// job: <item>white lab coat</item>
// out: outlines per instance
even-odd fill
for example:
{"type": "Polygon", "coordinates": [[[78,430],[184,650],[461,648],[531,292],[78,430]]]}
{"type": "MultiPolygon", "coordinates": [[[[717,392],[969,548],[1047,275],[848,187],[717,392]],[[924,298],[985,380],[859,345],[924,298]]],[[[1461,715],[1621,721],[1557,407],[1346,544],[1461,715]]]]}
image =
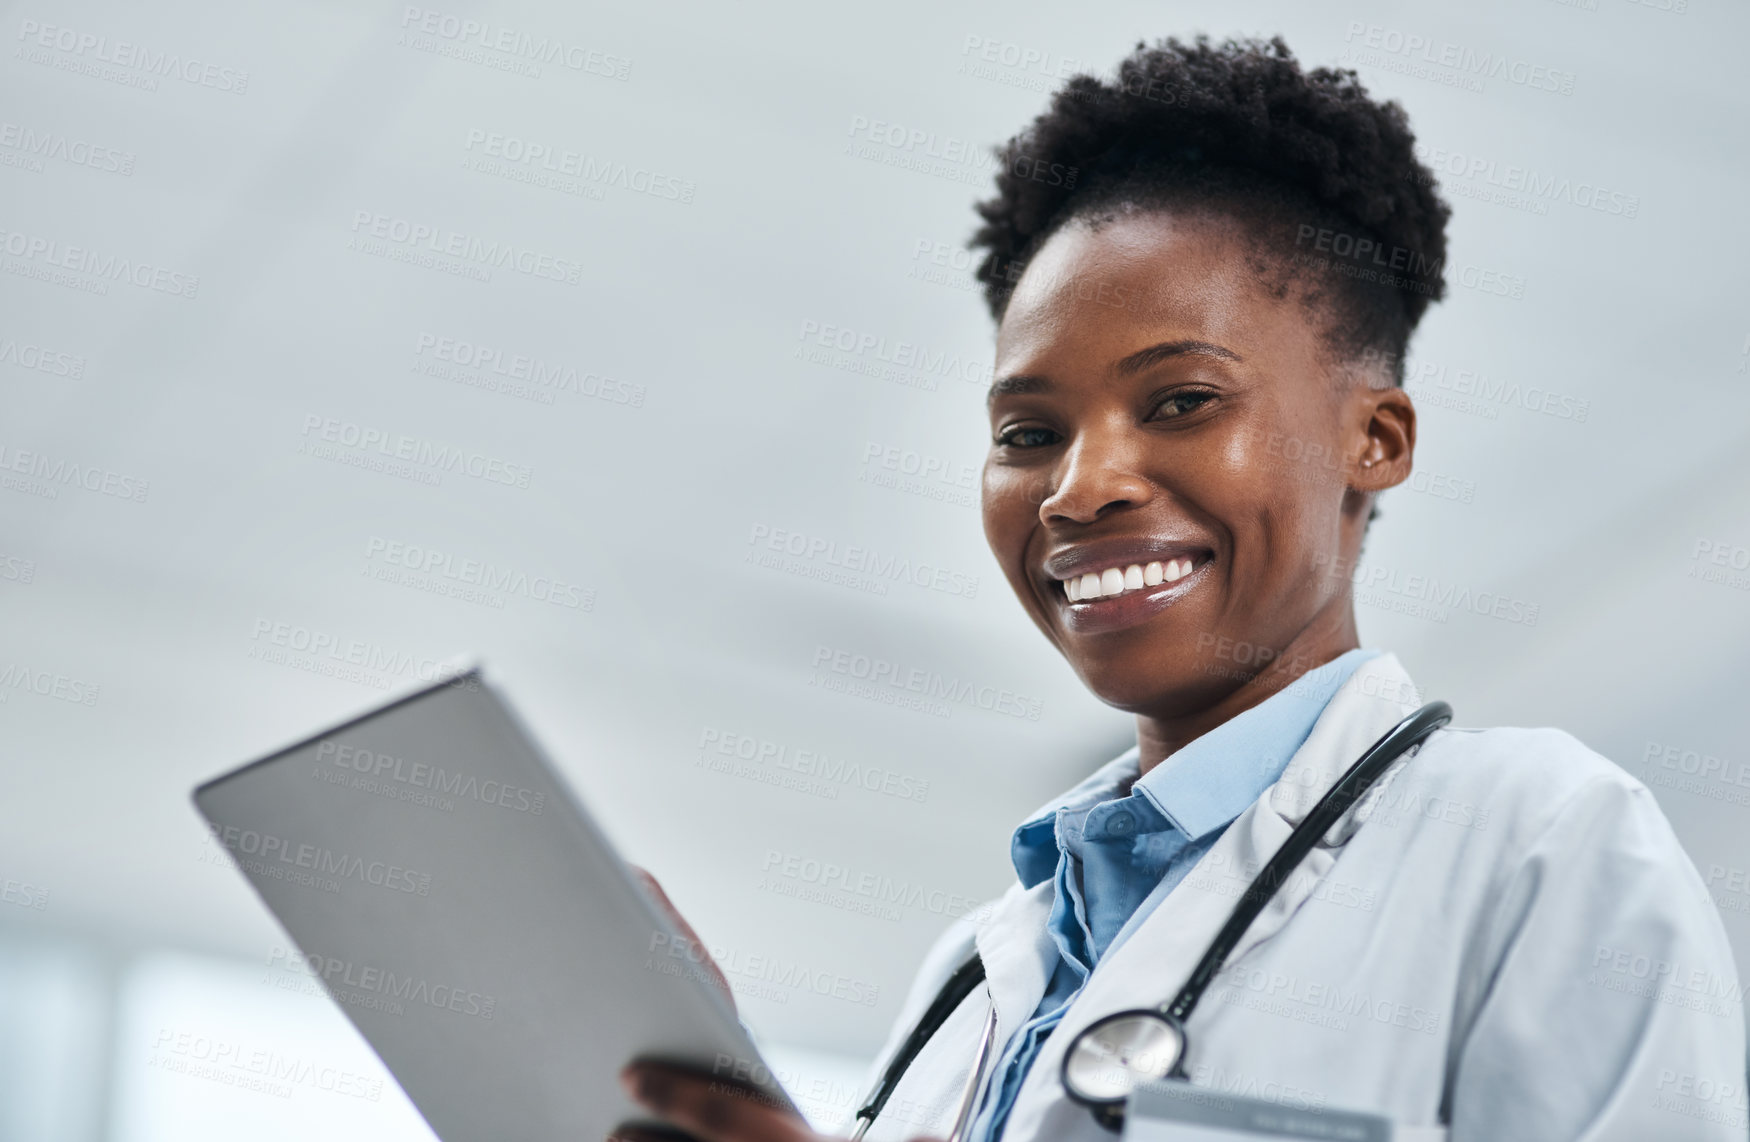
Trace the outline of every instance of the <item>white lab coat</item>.
{"type": "MultiPolygon", "coordinates": [[[[1450,1142],[1538,1142],[1744,1139],[1746,1048],[1742,997],[1724,927],[1703,883],[1646,786],[1558,729],[1439,730],[1416,754],[1399,762],[1309,856],[1247,933],[1187,1024],[1192,1083],[1290,1105],[1381,1112],[1407,1126],[1449,1125],[1450,1142]]],[[[1105,958],[1033,1063],[1010,1116],[1003,1142],[1107,1142],[1114,1137],[1066,1097],[1058,1075],[1071,1038],[1102,1015],[1171,1000],[1255,873],[1338,775],[1421,700],[1395,655],[1365,660],[1331,701],[1277,783],[1243,813],[1130,939],[1105,958]]],[[[1055,952],[1046,924],[1054,887],[1049,879],[1029,892],[1016,885],[986,910],[955,922],[928,954],[872,1075],[879,1074],[947,975],[977,947],[989,975],[915,1059],[868,1138],[945,1137],[993,999],[999,1049],[1040,1003],[1055,952]]]]}

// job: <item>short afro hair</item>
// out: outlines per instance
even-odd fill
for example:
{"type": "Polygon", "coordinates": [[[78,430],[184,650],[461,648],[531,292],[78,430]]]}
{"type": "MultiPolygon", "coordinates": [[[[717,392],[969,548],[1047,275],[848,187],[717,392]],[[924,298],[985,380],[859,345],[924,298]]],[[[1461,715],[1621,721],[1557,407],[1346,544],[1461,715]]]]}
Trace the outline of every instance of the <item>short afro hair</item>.
{"type": "Polygon", "coordinates": [[[1016,283],[1033,255],[1060,226],[1075,218],[1098,222],[1123,207],[1213,210],[1247,222],[1252,244],[1276,270],[1275,296],[1285,296],[1288,278],[1302,283],[1304,303],[1326,313],[1326,345],[1341,361],[1363,356],[1384,362],[1398,385],[1409,337],[1429,303],[1444,296],[1445,225],[1452,212],[1437,193],[1433,173],[1414,155],[1414,138],[1401,105],[1371,100],[1353,70],[1302,69],[1282,39],[1229,39],[1214,47],[1203,34],[1190,45],[1169,37],[1152,48],[1140,41],[1110,79],[1076,74],[1053,96],[1049,109],[997,151],[996,196],[976,206],[983,221],[970,244],[987,252],[976,271],[993,318],[1000,322],[1016,283]]]}

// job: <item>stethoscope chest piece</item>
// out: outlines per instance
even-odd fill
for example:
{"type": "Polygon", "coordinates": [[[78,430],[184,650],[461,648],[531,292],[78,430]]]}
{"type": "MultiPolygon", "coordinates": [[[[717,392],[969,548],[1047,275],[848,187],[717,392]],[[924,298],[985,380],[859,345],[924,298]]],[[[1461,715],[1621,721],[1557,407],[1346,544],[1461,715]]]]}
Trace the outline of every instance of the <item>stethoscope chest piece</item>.
{"type": "Polygon", "coordinates": [[[1122,1104],[1141,1083],[1177,1075],[1185,1052],[1186,1036],[1180,1021],[1157,1009],[1137,1009],[1110,1014],[1090,1025],[1074,1039],[1062,1062],[1063,1086],[1075,1101],[1096,1110],[1108,1107],[1121,1114],[1122,1104]]]}

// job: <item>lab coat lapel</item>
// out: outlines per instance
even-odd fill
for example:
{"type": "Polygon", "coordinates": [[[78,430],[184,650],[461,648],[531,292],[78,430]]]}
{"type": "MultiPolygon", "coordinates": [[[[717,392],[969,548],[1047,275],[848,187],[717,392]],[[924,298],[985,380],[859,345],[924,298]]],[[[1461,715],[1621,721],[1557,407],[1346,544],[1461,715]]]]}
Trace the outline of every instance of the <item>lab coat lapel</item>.
{"type": "Polygon", "coordinates": [[[996,1043],[1004,1042],[1033,1015],[1048,985],[1048,972],[1055,964],[1057,950],[1047,927],[1054,897],[1054,880],[1048,879],[1027,890],[1016,882],[992,906],[989,914],[978,926],[975,933],[976,948],[985,966],[989,991],[998,1015],[996,1043]]]}
{"type": "MultiPolygon", "coordinates": [[[[1383,654],[1363,662],[1330,702],[1280,778],[1224,832],[1215,845],[1126,942],[1108,954],[1033,1063],[1014,1106],[1008,1136],[1018,1139],[1074,1137],[1088,1115],[1063,1097],[1059,1077],[1064,1052],[1077,1033],[1097,1019],[1117,1011],[1169,1003],[1229,916],[1249,883],[1304,816],[1362,752],[1416,706],[1414,686],[1394,655],[1383,654]]],[[[1298,867],[1227,958],[1230,965],[1280,930],[1335,863],[1338,846],[1368,816],[1402,762],[1379,779],[1363,800],[1298,867]]],[[[1195,1037],[1200,1007],[1189,1024],[1195,1052],[1195,1037]]]]}

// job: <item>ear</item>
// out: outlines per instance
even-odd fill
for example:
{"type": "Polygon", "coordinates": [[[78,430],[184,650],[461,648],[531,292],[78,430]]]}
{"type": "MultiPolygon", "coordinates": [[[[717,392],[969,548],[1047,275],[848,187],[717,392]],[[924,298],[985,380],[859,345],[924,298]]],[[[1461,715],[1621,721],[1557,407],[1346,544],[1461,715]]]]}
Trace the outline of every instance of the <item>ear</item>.
{"type": "Polygon", "coordinates": [[[1411,475],[1416,433],[1416,411],[1412,400],[1403,389],[1395,386],[1375,388],[1360,384],[1352,393],[1353,405],[1351,424],[1355,426],[1349,452],[1348,484],[1351,490],[1362,495],[1369,495],[1403,483],[1411,475]]]}

